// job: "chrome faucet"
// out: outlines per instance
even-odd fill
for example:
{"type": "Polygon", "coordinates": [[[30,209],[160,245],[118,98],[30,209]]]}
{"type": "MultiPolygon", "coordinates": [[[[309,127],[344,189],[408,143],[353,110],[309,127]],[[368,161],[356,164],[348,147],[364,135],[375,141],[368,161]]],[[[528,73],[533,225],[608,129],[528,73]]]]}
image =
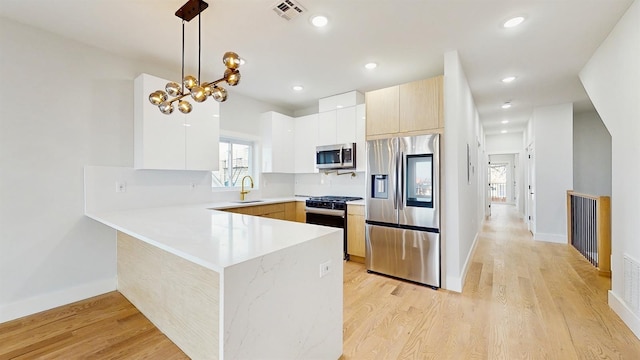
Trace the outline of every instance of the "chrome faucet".
{"type": "Polygon", "coordinates": [[[250,187],[252,188],[254,187],[254,183],[252,177],[248,175],[247,175],[243,177],[241,183],[241,191],[240,193],[241,197],[241,201],[244,201],[245,199],[245,195],[249,193],[250,192],[249,190],[245,190],[244,186],[246,177],[247,178],[249,178],[250,182],[250,187]]]}

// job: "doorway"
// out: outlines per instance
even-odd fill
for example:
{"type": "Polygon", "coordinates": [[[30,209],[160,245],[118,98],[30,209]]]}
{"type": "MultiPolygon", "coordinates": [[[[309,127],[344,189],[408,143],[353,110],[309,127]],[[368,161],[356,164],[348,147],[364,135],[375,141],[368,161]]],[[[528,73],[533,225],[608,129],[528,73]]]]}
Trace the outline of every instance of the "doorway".
{"type": "Polygon", "coordinates": [[[487,180],[489,184],[487,199],[490,203],[516,205],[517,208],[522,201],[522,196],[518,193],[522,187],[518,184],[522,181],[522,175],[519,169],[519,162],[520,154],[516,153],[507,153],[503,154],[490,154],[487,170],[487,180]]]}
{"type": "Polygon", "coordinates": [[[507,195],[507,178],[508,164],[504,163],[494,164],[490,162],[489,171],[489,180],[491,192],[490,197],[492,203],[506,203],[508,198],[507,195]]]}

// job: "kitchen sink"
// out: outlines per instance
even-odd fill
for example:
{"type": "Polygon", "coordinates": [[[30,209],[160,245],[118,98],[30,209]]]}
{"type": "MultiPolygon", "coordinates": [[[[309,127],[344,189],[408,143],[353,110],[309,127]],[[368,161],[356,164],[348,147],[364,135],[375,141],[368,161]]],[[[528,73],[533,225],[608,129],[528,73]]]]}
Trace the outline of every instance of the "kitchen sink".
{"type": "Polygon", "coordinates": [[[237,201],[231,201],[234,203],[246,204],[247,203],[257,203],[265,201],[263,200],[241,200],[237,201]]]}

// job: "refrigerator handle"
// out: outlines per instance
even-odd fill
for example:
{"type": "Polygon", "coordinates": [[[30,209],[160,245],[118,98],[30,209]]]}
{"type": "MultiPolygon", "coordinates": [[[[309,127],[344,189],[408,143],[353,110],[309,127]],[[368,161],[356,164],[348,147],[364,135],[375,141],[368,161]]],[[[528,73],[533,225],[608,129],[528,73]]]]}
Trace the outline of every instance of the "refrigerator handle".
{"type": "Polygon", "coordinates": [[[402,210],[403,208],[404,210],[404,192],[405,178],[404,157],[404,153],[400,151],[399,158],[399,174],[398,178],[399,183],[397,187],[398,191],[398,208],[402,210]]]}
{"type": "MultiPolygon", "coordinates": [[[[395,170],[394,178],[396,182],[398,181],[399,169],[399,164],[398,159],[399,153],[395,151],[395,167],[394,172],[395,170]]],[[[394,204],[394,210],[398,210],[398,184],[396,183],[395,185],[393,194],[394,198],[393,202],[394,204]]]]}

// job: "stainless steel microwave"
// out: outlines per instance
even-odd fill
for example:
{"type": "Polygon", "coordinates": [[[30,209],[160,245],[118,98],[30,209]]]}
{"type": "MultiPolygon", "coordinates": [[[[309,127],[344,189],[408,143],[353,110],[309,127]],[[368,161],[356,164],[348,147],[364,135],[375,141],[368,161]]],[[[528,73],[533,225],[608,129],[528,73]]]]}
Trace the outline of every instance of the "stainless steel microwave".
{"type": "Polygon", "coordinates": [[[356,143],[347,143],[343,144],[340,144],[324,146],[316,146],[316,168],[324,170],[337,169],[354,169],[356,166],[356,143]]]}

